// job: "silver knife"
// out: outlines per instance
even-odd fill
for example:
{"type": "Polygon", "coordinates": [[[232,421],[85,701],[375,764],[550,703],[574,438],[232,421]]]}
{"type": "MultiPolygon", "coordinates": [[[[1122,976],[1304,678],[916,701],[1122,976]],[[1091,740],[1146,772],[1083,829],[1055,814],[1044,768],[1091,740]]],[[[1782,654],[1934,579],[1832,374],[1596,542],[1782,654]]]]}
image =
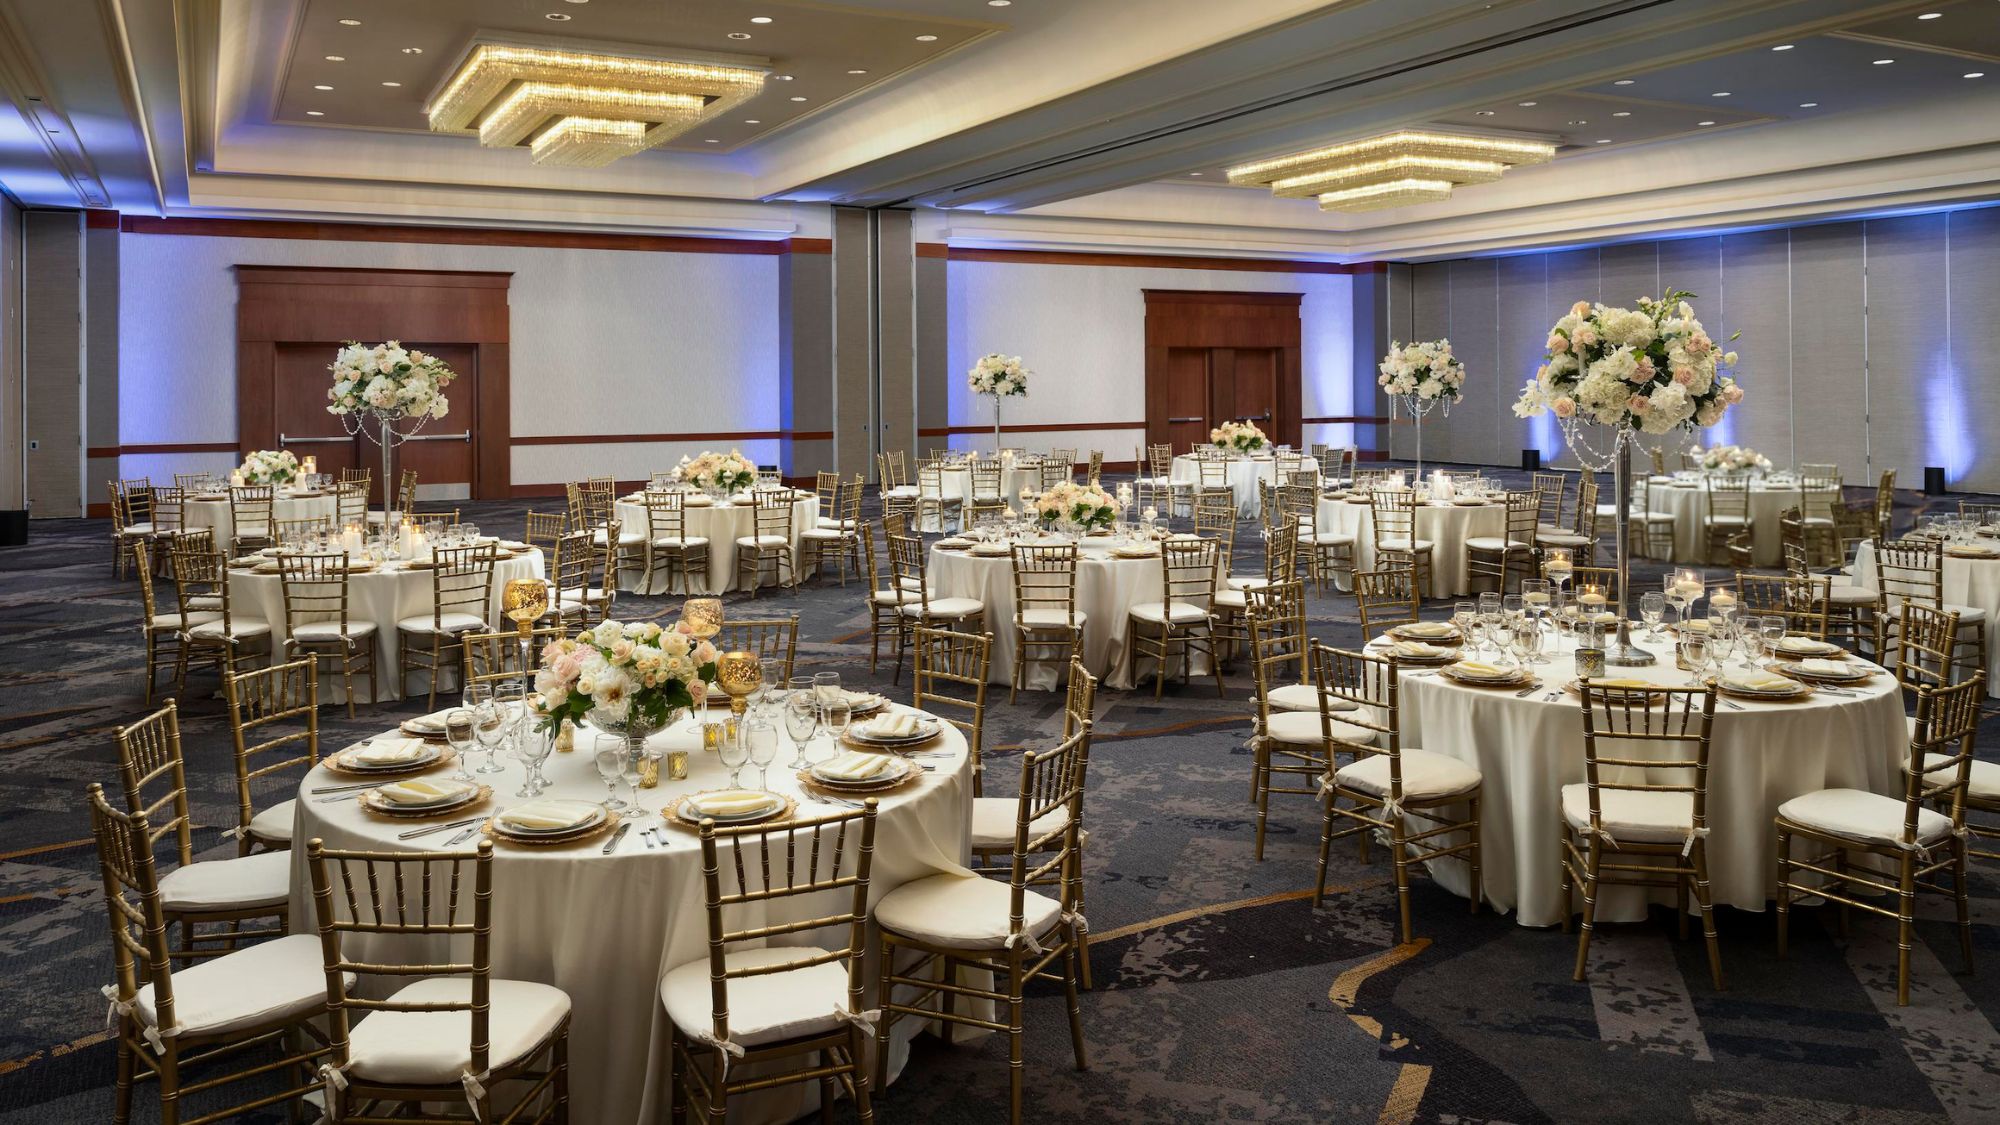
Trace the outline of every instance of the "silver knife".
{"type": "Polygon", "coordinates": [[[441,824],[427,826],[423,828],[406,831],[398,833],[398,838],[405,840],[414,839],[444,831],[477,823],[486,819],[483,815],[441,824]]]}
{"type": "Polygon", "coordinates": [[[475,819],[470,825],[448,839],[445,843],[445,847],[454,847],[462,844],[478,834],[483,823],[490,818],[484,817],[475,819]]]}
{"type": "Polygon", "coordinates": [[[602,854],[607,855],[611,854],[617,847],[631,827],[631,822],[627,821],[620,824],[602,850],[602,854]]]}

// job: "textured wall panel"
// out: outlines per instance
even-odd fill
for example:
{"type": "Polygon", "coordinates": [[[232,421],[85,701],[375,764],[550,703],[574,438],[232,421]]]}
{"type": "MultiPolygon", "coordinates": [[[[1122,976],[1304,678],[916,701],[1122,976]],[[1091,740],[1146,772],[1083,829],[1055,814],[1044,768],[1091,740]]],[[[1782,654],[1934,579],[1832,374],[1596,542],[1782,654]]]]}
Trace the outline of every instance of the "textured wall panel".
{"type": "Polygon", "coordinates": [[[1952,487],[2000,493],[2000,423],[2000,354],[1996,354],[1994,330],[2000,315],[2000,209],[1982,209],[1948,213],[1948,303],[1952,410],[1970,438],[1970,455],[1952,487]]]}
{"type": "Polygon", "coordinates": [[[1609,305],[1620,307],[1636,307],[1636,299],[1642,296],[1658,297],[1661,287],[1657,243],[1643,242],[1610,245],[1602,248],[1600,255],[1600,300],[1609,305]]]}
{"type": "Polygon", "coordinates": [[[1497,274],[1499,258],[1451,262],[1449,277],[1449,303],[1444,335],[1452,341],[1454,352],[1468,369],[1462,399],[1453,405],[1448,418],[1435,411],[1425,419],[1425,450],[1433,461],[1449,450],[1453,460],[1482,464],[1512,463],[1518,456],[1518,426],[1504,403],[1510,392],[1504,383],[1494,377],[1497,351],[1497,274]]]}
{"type": "Polygon", "coordinates": [[[1719,317],[1706,312],[1713,302],[1700,309],[1705,326],[1722,347],[1740,352],[1736,376],[1745,389],[1745,402],[1733,413],[1735,441],[1767,455],[1778,465],[1794,464],[1791,409],[1794,398],[1791,346],[1792,316],[1789,270],[1789,232],[1783,229],[1725,236],[1723,240],[1719,317]],[[1737,332],[1742,336],[1732,344],[1727,338],[1737,332]]]}
{"type": "Polygon", "coordinates": [[[1945,466],[1948,478],[1971,467],[1972,426],[1992,421],[1968,416],[1964,400],[1955,397],[1946,328],[1946,215],[1937,214],[1868,221],[1866,234],[1872,454],[1876,470],[1895,468],[1902,487],[1921,487],[1924,465],[1945,466]]]}
{"type": "Polygon", "coordinates": [[[1801,463],[1838,464],[1846,483],[1872,485],[1867,466],[1868,429],[1865,418],[1868,408],[1864,362],[1863,280],[1861,269],[1862,226],[1858,222],[1795,228],[1791,233],[1792,393],[1790,401],[1796,456],[1801,463]]]}
{"type": "Polygon", "coordinates": [[[40,518],[81,516],[83,512],[84,428],[84,362],[81,212],[31,211],[24,216],[24,367],[26,438],[36,446],[26,452],[27,493],[33,516],[40,518]]]}
{"type": "Polygon", "coordinates": [[[1550,255],[1536,254],[1498,258],[1495,365],[1492,379],[1496,385],[1497,409],[1491,414],[1495,424],[1507,427],[1514,450],[1507,463],[1515,463],[1520,449],[1536,448],[1550,464],[1564,451],[1563,441],[1553,419],[1545,417],[1520,421],[1512,415],[1511,405],[1545,359],[1547,332],[1561,313],[1549,283],[1550,255]]]}

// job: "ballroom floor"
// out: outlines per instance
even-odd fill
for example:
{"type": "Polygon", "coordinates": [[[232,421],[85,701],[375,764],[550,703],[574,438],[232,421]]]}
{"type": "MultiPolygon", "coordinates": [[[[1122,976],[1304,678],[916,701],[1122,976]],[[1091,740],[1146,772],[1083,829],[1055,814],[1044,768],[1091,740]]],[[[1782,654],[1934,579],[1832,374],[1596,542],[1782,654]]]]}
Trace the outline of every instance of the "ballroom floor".
{"type": "MultiPolygon", "coordinates": [[[[1309,903],[1318,818],[1306,798],[1275,799],[1266,859],[1251,859],[1247,676],[1238,672],[1222,702],[1202,680],[1157,702],[1148,694],[1103,693],[1089,787],[1088,909],[1097,988],[1083,999],[1092,1070],[1071,1069],[1060,996],[1042,993],[1028,1010],[1029,1120],[1118,1122],[1539,1121],[1967,1123],[2000,1119],[2000,867],[1977,868],[1971,890],[1982,976],[1962,975],[1946,904],[1927,903],[1907,1009],[1894,1007],[1894,926],[1858,918],[1849,940],[1836,939],[1811,908],[1795,916],[1793,956],[1776,959],[1769,913],[1720,912],[1729,991],[1711,990],[1700,943],[1675,941],[1670,914],[1599,931],[1592,984],[1570,981],[1574,937],[1523,928],[1416,880],[1417,944],[1398,946],[1386,859],[1364,867],[1349,848],[1336,849],[1333,896],[1317,911],[1309,903]]],[[[37,522],[32,544],[0,555],[0,1006],[0,1122],[108,1121],[113,1060],[98,988],[109,979],[108,939],[81,795],[87,782],[116,778],[110,728],[143,714],[137,676],[137,585],[112,579],[102,521],[37,522]]],[[[924,1039],[901,1081],[878,1097],[882,1119],[966,1123],[1005,1120],[1007,1064],[1002,1040],[950,1048],[924,1039]]],[[[827,584],[755,600],[753,613],[801,613],[801,662],[869,682],[862,586],[827,584]]],[[[226,723],[203,679],[182,710],[201,847],[219,850],[231,810],[226,723]]],[[[1036,693],[1011,706],[1000,691],[990,712],[987,745],[1002,755],[1053,731],[1061,699],[1036,693]]],[[[324,716],[330,740],[424,709],[416,701],[324,716]]],[[[1314,634],[1337,645],[1357,639],[1349,601],[1314,599],[1314,634]]],[[[525,504],[468,506],[482,527],[516,530],[525,504]]],[[[620,595],[621,618],[669,614],[679,600],[620,595]]],[[[2000,759],[2000,720],[1983,728],[1982,755],[2000,759]]],[[[142,1092],[139,1121],[154,1113],[142,1092]]]]}

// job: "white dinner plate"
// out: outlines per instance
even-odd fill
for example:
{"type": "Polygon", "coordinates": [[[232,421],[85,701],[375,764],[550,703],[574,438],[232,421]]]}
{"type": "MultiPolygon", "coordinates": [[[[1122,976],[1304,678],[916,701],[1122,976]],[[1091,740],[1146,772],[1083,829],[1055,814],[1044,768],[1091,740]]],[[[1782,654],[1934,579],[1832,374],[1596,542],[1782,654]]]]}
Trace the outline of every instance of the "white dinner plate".
{"type": "Polygon", "coordinates": [[[557,836],[585,830],[599,823],[608,814],[601,806],[591,802],[576,800],[557,800],[549,803],[557,807],[568,808],[573,807],[581,818],[568,826],[553,828],[533,828],[509,823],[496,816],[495,821],[496,828],[504,833],[519,836],[557,836]]]}
{"type": "Polygon", "coordinates": [[[698,810],[692,797],[679,802],[676,811],[679,818],[689,823],[698,824],[704,819],[712,820],[720,824],[746,823],[765,819],[784,805],[784,799],[775,794],[766,794],[768,801],[762,808],[731,814],[705,813],[698,810]]]}

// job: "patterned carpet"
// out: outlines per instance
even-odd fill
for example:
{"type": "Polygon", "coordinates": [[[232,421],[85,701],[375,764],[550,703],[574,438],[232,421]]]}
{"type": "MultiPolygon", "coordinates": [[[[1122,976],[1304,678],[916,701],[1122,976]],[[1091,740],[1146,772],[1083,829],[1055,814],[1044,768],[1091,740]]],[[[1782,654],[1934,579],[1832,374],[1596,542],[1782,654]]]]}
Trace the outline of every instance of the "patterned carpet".
{"type": "MultiPolygon", "coordinates": [[[[1327,904],[1310,907],[1318,816],[1310,800],[1275,798],[1267,858],[1253,861],[1247,676],[1238,671],[1220,702],[1210,686],[1101,695],[1089,793],[1088,895],[1097,988],[1083,998],[1092,1069],[1072,1069],[1060,994],[1039,991],[1028,1009],[1028,1119],[1067,1122],[1758,1122],[1963,1123],[2000,1121],[2000,870],[1978,869],[1971,890],[1982,976],[1962,974],[1947,902],[1926,902],[1908,1009],[1894,1007],[1894,926],[1859,917],[1844,941],[1809,908],[1795,914],[1792,957],[1776,959],[1770,913],[1719,912],[1729,991],[1711,990],[1700,943],[1676,941],[1670,912],[1656,909],[1649,922],[1601,928],[1589,984],[1570,981],[1574,937],[1524,928],[1415,880],[1416,943],[1398,945],[1389,867],[1378,848],[1372,866],[1337,848],[1327,904]]],[[[116,779],[110,728],[140,716],[136,584],[111,578],[102,521],[37,522],[32,545],[0,553],[0,940],[0,1122],[109,1121],[113,1058],[97,988],[109,979],[108,938],[81,794],[86,783],[116,779]]],[[[992,1038],[952,1048],[925,1038],[901,1081],[877,1098],[882,1119],[966,1123],[1006,1120],[1006,1045],[992,1038]]],[[[862,588],[827,583],[755,601],[755,611],[802,614],[801,662],[868,684],[862,588]]],[[[227,729],[212,677],[197,680],[182,707],[201,847],[225,854],[220,828],[233,819],[227,729]]],[[[1052,736],[1061,700],[1035,693],[1010,706],[998,692],[987,741],[1001,755],[1052,736]]],[[[329,743],[423,709],[415,702],[324,714],[329,743]]],[[[1351,600],[1315,598],[1313,633],[1336,645],[1356,641],[1351,600]]],[[[467,518],[512,533],[525,505],[468,505],[467,518]]],[[[620,597],[625,619],[672,613],[675,599],[620,597]]],[[[1988,721],[1981,753],[2000,758],[2000,726],[1988,721]]],[[[140,1091],[138,1120],[155,1119],[148,1091],[140,1091]]]]}

